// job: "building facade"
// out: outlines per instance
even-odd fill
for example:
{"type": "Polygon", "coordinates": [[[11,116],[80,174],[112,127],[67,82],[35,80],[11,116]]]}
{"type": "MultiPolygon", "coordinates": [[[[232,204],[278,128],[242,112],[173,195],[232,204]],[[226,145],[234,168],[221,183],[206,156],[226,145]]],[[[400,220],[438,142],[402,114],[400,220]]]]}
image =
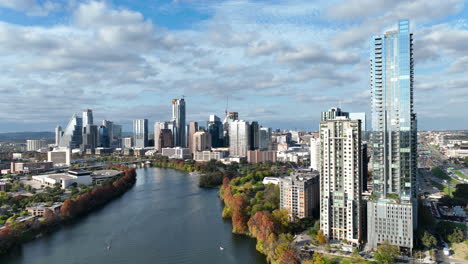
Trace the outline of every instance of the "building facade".
{"type": "Polygon", "coordinates": [[[362,243],[362,211],[361,196],[362,190],[361,186],[362,176],[361,129],[360,120],[350,120],[342,115],[333,120],[329,119],[326,121],[320,121],[320,167],[320,224],[325,236],[332,241],[341,241],[346,240],[356,245],[362,243]]]}
{"type": "Polygon", "coordinates": [[[182,97],[182,99],[173,99],[172,102],[172,114],[175,125],[173,132],[174,142],[174,146],[179,147],[186,147],[187,145],[186,128],[186,108],[185,101],[182,97]]]}
{"type": "Polygon", "coordinates": [[[310,172],[301,173],[296,171],[291,173],[291,177],[280,178],[280,209],[284,209],[288,211],[290,218],[294,220],[312,216],[317,214],[319,210],[319,177],[318,173],[310,172]]]}
{"type": "Polygon", "coordinates": [[[246,157],[250,146],[250,126],[248,122],[241,120],[235,120],[229,124],[229,148],[230,156],[235,157],[246,157]]]}
{"type": "Polygon", "coordinates": [[[321,119],[322,121],[333,120],[340,116],[349,117],[349,113],[347,112],[342,111],[340,108],[336,107],[332,107],[327,111],[321,113],[321,119]]]}
{"type": "Polygon", "coordinates": [[[195,151],[193,147],[194,147],[193,140],[194,134],[199,130],[198,126],[198,122],[190,122],[188,128],[188,146],[192,154],[195,151]]]}
{"type": "Polygon", "coordinates": [[[412,249],[413,245],[413,235],[411,231],[416,229],[417,219],[416,201],[417,145],[417,136],[416,115],[413,109],[413,78],[414,74],[413,51],[413,37],[411,33],[409,20],[400,20],[397,31],[389,31],[382,35],[374,36],[371,40],[371,78],[372,144],[373,194],[378,198],[368,202],[368,241],[370,246],[375,248],[384,241],[389,240],[396,245],[412,249]],[[406,232],[392,232],[392,230],[403,230],[406,232]]]}
{"type": "Polygon", "coordinates": [[[194,152],[198,152],[208,150],[212,149],[211,148],[211,136],[209,132],[202,130],[195,132],[191,141],[192,143],[191,150],[192,154],[194,152]]]}
{"type": "Polygon", "coordinates": [[[253,150],[249,150],[248,152],[247,159],[248,163],[254,164],[268,162],[276,162],[277,160],[277,152],[275,151],[271,151],[253,150]]]}
{"type": "Polygon", "coordinates": [[[48,146],[47,142],[45,139],[41,139],[39,140],[27,140],[26,143],[26,150],[29,151],[37,151],[48,146]]]}
{"type": "Polygon", "coordinates": [[[224,145],[223,129],[223,125],[220,119],[220,118],[215,115],[210,115],[209,120],[207,124],[207,129],[211,136],[212,147],[215,148],[223,147],[224,145]]]}
{"type": "Polygon", "coordinates": [[[134,134],[134,138],[133,143],[135,148],[144,148],[148,146],[148,119],[137,119],[139,120],[134,120],[133,124],[134,134]]]}
{"type": "Polygon", "coordinates": [[[310,168],[313,170],[320,171],[320,148],[321,146],[320,142],[320,138],[312,138],[314,137],[310,138],[310,168]]]}
{"type": "Polygon", "coordinates": [[[79,148],[82,143],[82,133],[83,127],[82,118],[78,117],[75,113],[73,115],[69,121],[62,134],[59,145],[60,147],[71,148],[79,148]]]}

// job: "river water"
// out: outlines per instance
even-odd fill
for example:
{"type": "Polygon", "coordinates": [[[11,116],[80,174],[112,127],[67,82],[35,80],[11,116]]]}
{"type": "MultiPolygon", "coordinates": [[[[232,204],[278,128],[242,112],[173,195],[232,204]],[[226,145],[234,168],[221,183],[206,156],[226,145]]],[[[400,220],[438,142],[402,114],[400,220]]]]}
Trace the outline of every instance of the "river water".
{"type": "Polygon", "coordinates": [[[149,168],[137,169],[137,184],[121,197],[111,202],[104,207],[80,219],[76,223],[67,225],[57,231],[25,244],[6,256],[0,257],[1,264],[135,264],[157,263],[178,264],[189,263],[198,264],[223,263],[221,264],[239,263],[266,264],[265,258],[255,250],[255,240],[242,236],[232,235],[230,222],[221,219],[222,206],[217,196],[217,189],[202,189],[197,186],[198,178],[182,172],[169,169],[149,168]]]}

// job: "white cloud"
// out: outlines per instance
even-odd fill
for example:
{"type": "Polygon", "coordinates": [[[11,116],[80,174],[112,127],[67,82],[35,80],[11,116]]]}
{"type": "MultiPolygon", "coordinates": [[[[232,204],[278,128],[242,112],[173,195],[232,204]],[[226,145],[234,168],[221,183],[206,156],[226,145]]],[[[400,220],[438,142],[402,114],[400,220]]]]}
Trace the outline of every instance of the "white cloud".
{"type": "Polygon", "coordinates": [[[41,3],[36,0],[0,0],[0,6],[2,6],[19,11],[24,12],[29,16],[47,16],[50,12],[59,10],[62,7],[57,3],[52,2],[54,1],[45,1],[41,3]]]}

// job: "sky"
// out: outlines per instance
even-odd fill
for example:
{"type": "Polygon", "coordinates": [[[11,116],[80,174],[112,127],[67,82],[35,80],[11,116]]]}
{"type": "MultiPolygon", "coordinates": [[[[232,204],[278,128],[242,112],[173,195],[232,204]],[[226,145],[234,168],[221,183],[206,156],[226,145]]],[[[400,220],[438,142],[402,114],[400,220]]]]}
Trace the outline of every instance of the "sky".
{"type": "Polygon", "coordinates": [[[414,35],[415,69],[415,109],[419,129],[468,129],[467,103],[468,99],[468,11],[464,0],[417,0],[413,1],[359,0],[340,1],[256,0],[110,0],[106,1],[48,0],[0,0],[0,132],[33,131],[52,131],[58,125],[65,126],[71,116],[87,108],[93,108],[95,123],[105,118],[123,125],[125,131],[131,131],[132,119],[148,118],[151,130],[153,122],[171,119],[171,99],[185,97],[187,108],[187,121],[198,121],[203,126],[211,113],[223,118],[225,109],[239,112],[239,118],[275,128],[316,130],[321,112],[337,105],[347,112],[370,112],[369,41],[371,37],[396,28],[399,19],[410,19],[414,35]]]}

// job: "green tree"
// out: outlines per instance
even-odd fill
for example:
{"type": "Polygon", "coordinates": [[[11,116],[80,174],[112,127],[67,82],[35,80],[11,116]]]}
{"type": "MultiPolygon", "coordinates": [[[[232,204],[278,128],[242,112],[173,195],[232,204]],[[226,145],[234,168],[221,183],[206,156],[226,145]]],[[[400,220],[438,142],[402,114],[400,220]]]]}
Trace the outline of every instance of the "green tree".
{"type": "Polygon", "coordinates": [[[425,247],[430,248],[434,247],[437,243],[437,239],[431,234],[429,232],[425,231],[421,239],[421,241],[425,247]]]}
{"type": "Polygon", "coordinates": [[[456,228],[453,232],[453,233],[448,235],[447,239],[448,239],[450,243],[458,243],[463,242],[464,238],[464,235],[462,230],[458,228],[456,228]]]}
{"type": "Polygon", "coordinates": [[[388,241],[385,241],[378,247],[374,257],[377,263],[380,264],[390,264],[395,263],[396,258],[399,254],[399,250],[398,246],[391,245],[388,241]]]}
{"type": "Polygon", "coordinates": [[[8,203],[8,194],[5,192],[4,191],[0,191],[0,206],[6,203],[7,201],[8,203]]]}
{"type": "Polygon", "coordinates": [[[323,255],[317,252],[315,252],[313,256],[313,264],[326,264],[325,259],[324,261],[323,255]]]}

